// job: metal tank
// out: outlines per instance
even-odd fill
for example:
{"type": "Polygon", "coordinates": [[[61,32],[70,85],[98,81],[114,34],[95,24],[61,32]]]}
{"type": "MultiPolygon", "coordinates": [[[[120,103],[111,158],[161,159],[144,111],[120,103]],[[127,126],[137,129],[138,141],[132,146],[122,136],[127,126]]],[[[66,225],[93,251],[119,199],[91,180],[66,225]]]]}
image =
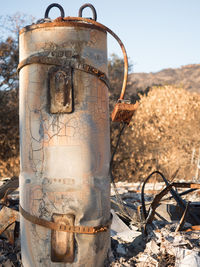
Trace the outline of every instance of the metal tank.
{"type": "MultiPolygon", "coordinates": [[[[107,36],[106,31],[96,25],[81,21],[64,19],[64,10],[56,4],[50,6],[46,12],[45,19],[36,24],[25,27],[20,32],[19,40],[20,52],[19,76],[20,80],[20,158],[21,162],[20,177],[21,245],[23,266],[88,266],[103,267],[110,245],[110,182],[109,178],[110,140],[108,99],[107,66],[107,36]],[[48,20],[48,11],[55,6],[61,10],[61,17],[53,21],[48,20]]],[[[90,5],[93,11],[94,17],[96,14],[94,8],[90,5]]]]}

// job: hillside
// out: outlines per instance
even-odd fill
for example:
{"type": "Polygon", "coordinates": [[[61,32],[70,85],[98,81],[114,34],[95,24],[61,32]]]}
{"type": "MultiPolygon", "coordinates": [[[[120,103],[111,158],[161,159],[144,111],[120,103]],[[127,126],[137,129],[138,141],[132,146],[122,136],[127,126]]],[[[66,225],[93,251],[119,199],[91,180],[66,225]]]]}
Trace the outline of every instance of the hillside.
{"type": "Polygon", "coordinates": [[[168,85],[172,85],[181,86],[182,88],[192,92],[199,92],[200,94],[200,64],[194,64],[190,65],[187,65],[180,68],[174,69],[168,68],[170,69],[164,69],[158,72],[152,73],[134,73],[129,75],[129,86],[127,91],[128,95],[130,95],[138,93],[138,92],[148,90],[149,87],[155,86],[168,85]]]}

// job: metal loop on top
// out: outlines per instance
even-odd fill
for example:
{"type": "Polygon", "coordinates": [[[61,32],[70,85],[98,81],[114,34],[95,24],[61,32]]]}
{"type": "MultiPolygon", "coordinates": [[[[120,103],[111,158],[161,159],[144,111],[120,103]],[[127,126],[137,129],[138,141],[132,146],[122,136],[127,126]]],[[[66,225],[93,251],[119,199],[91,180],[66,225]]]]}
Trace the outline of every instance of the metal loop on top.
{"type": "Polygon", "coordinates": [[[85,7],[90,7],[92,11],[93,15],[93,16],[92,20],[96,21],[97,19],[97,14],[96,10],[92,4],[87,3],[83,5],[82,5],[79,10],[78,16],[81,17],[82,17],[82,13],[83,9],[87,8],[85,7]]]}
{"type": "Polygon", "coordinates": [[[61,17],[64,18],[65,16],[64,10],[62,6],[56,3],[52,3],[54,4],[49,5],[46,10],[45,13],[45,18],[49,18],[49,12],[51,8],[56,7],[60,10],[61,14],[61,17]]]}

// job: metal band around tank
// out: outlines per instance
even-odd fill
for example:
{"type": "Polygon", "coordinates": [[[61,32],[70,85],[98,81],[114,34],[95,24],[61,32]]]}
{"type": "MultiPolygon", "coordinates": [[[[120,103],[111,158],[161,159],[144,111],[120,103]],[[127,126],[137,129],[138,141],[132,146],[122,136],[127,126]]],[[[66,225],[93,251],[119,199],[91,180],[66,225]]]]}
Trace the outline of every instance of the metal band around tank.
{"type": "MultiPolygon", "coordinates": [[[[32,64],[41,64],[48,65],[63,66],[61,67],[67,66],[77,70],[83,71],[96,76],[103,82],[105,83],[108,88],[110,88],[109,81],[106,74],[98,69],[90,65],[84,63],[80,63],[76,61],[72,61],[71,59],[65,59],[52,57],[48,57],[39,53],[38,54],[32,55],[29,57],[21,61],[18,66],[17,71],[19,72],[24,66],[32,64]]],[[[48,52],[45,53],[48,54],[48,52]]]]}
{"type": "Polygon", "coordinates": [[[92,226],[86,226],[62,225],[58,224],[60,223],[51,222],[33,215],[32,215],[23,209],[20,204],[19,209],[20,213],[25,219],[34,224],[36,224],[52,230],[63,232],[73,233],[84,234],[95,234],[100,232],[104,232],[108,230],[111,224],[112,220],[112,217],[111,219],[106,225],[102,226],[90,227],[92,226]]]}

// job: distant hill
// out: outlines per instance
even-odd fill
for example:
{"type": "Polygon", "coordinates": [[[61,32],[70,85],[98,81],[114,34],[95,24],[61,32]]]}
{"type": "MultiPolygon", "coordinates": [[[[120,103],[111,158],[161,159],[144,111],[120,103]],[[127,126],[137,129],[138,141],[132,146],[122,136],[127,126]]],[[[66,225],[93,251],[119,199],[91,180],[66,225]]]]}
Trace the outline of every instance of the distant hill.
{"type": "Polygon", "coordinates": [[[129,86],[127,92],[128,95],[136,94],[141,91],[144,92],[146,89],[148,92],[148,88],[153,86],[176,85],[180,86],[185,89],[192,92],[196,92],[200,93],[200,64],[193,64],[191,65],[187,65],[180,68],[174,69],[170,68],[161,70],[161,71],[154,73],[133,73],[129,75],[129,86]]]}

